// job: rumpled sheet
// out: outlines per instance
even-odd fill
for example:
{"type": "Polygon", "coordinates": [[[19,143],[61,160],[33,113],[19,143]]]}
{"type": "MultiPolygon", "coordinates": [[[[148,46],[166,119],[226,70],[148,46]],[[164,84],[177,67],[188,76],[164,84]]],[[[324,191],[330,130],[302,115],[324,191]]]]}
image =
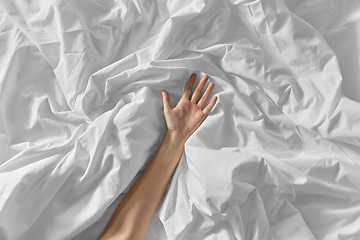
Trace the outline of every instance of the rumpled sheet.
{"type": "MultiPolygon", "coordinates": [[[[217,95],[219,99],[212,112],[186,143],[183,155],[149,227],[146,239],[255,239],[360,239],[360,103],[345,96],[342,86],[344,71],[349,77],[358,75],[357,62],[350,66],[339,60],[330,46],[336,46],[342,58],[358,59],[357,44],[327,43],[334,36],[341,37],[340,29],[358,26],[360,11],[353,11],[356,1],[209,0],[180,1],[40,0],[0,0],[0,240],[98,239],[117,205],[151,160],[160,146],[166,132],[166,126],[162,111],[161,89],[169,92],[173,106],[177,103],[191,74],[198,73],[198,81],[206,73],[215,84],[212,95],[217,95]],[[349,49],[347,55],[341,49],[349,49]]],[[[359,78],[345,82],[355,100],[359,78]]]]}

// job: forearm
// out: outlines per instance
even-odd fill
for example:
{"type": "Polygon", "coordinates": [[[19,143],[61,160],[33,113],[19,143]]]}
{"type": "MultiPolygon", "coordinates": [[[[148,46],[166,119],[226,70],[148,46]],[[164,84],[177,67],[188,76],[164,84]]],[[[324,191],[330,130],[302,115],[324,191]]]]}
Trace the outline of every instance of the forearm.
{"type": "Polygon", "coordinates": [[[184,142],[168,134],[167,134],[159,150],[149,165],[120,203],[114,213],[106,229],[100,239],[143,239],[146,233],[152,217],[164,193],[169,180],[184,150],[184,142]]]}

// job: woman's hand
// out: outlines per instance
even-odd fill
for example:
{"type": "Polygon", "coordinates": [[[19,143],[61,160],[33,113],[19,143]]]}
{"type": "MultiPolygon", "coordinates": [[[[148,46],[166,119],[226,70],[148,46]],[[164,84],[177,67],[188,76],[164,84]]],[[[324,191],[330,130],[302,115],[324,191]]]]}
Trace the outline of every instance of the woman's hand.
{"type": "Polygon", "coordinates": [[[169,95],[163,90],[164,114],[168,128],[168,132],[159,150],[151,162],[120,203],[111,218],[105,230],[100,237],[101,240],[116,239],[143,239],[146,234],[149,225],[153,215],[164,193],[169,180],[184,150],[184,144],[188,138],[200,125],[214,106],[217,100],[217,96],[213,98],[208,106],[204,107],[214,86],[213,82],[209,85],[204,94],[198,102],[204,87],[209,77],[205,75],[196,89],[190,101],[192,89],[197,76],[194,73],[190,78],[183,95],[181,99],[175,108],[171,108],[169,95]]]}
{"type": "Polygon", "coordinates": [[[209,77],[208,74],[204,76],[195,90],[190,100],[190,97],[192,92],[193,86],[196,80],[197,76],[196,74],[192,74],[185,89],[182,97],[176,107],[174,108],[171,107],[170,98],[168,94],[164,89],[162,92],[163,98],[164,110],[163,110],[170,137],[174,138],[184,144],[191,135],[201,124],[205,119],[214,106],[217,100],[217,96],[214,96],[209,104],[205,108],[205,105],[214,87],[214,83],[210,83],[200,100],[199,99],[206,83],[209,77]]]}

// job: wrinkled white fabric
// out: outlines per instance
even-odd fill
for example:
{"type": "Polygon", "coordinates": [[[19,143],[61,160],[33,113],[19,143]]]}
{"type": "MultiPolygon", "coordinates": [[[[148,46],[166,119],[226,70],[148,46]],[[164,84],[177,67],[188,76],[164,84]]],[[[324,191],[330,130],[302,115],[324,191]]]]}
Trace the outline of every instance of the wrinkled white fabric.
{"type": "Polygon", "coordinates": [[[201,126],[187,141],[183,155],[149,227],[146,239],[359,239],[360,233],[360,104],[344,95],[342,84],[346,85],[353,100],[358,93],[359,79],[343,81],[343,73],[350,79],[359,75],[358,61],[349,66],[344,61],[358,58],[358,44],[340,47],[344,42],[329,42],[332,38],[341,39],[341,27],[357,28],[359,11],[349,11],[349,6],[358,6],[355,0],[326,1],[238,0],[155,1],[67,0],[0,0],[0,239],[10,240],[49,239],[98,239],[115,208],[158,150],[166,132],[166,126],[162,111],[161,89],[168,90],[173,106],[179,101],[190,74],[198,73],[198,80],[206,73],[215,84],[212,95],[217,95],[219,99],[213,110],[201,126]],[[327,16],[337,16],[336,10],[344,14],[330,27],[327,16]],[[329,6],[316,16],[321,6],[329,6]],[[338,59],[334,51],[342,55],[338,59]]]}

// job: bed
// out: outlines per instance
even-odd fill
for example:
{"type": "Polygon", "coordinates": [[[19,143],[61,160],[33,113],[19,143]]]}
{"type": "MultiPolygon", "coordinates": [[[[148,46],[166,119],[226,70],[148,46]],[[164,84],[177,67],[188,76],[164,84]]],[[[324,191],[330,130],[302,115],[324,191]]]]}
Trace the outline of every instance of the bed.
{"type": "Polygon", "coordinates": [[[68,239],[79,240],[98,239],[116,207],[154,156],[166,133],[166,126],[162,111],[161,89],[170,93],[172,105],[177,103],[191,74],[196,73],[199,81],[206,73],[215,84],[212,94],[219,98],[214,108],[201,126],[188,140],[183,154],[150,225],[145,239],[222,239],[300,239],[360,239],[360,2],[356,0],[195,0],[191,1],[91,0],[0,0],[0,240],[53,240],[68,239]]]}

